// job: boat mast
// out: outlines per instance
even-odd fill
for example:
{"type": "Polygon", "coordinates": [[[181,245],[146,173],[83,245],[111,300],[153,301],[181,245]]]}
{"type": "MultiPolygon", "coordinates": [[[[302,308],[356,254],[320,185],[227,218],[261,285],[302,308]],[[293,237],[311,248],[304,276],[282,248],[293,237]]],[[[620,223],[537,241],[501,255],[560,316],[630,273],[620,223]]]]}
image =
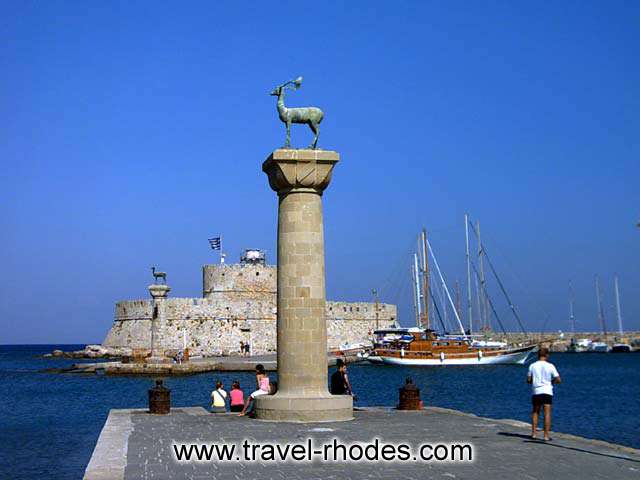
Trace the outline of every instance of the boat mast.
{"type": "Polygon", "coordinates": [[[469,334],[472,334],[472,318],[471,283],[470,253],[469,245],[469,241],[468,222],[469,224],[468,213],[464,215],[465,226],[466,255],[467,277],[467,306],[468,316],[469,334]]]}
{"type": "Polygon", "coordinates": [[[457,279],[455,282],[456,302],[456,309],[459,316],[462,316],[461,297],[459,281],[457,279]]]}
{"type": "Polygon", "coordinates": [[[622,338],[623,333],[622,320],[620,302],[619,291],[618,276],[614,275],[615,296],[616,298],[616,306],[618,325],[619,334],[622,338]]]}
{"type": "Polygon", "coordinates": [[[415,284],[415,269],[413,263],[412,263],[410,267],[411,274],[412,278],[412,287],[411,289],[413,294],[413,298],[414,314],[416,321],[417,324],[419,318],[418,314],[417,305],[417,300],[415,284]]]}
{"type": "Polygon", "coordinates": [[[434,253],[429,241],[427,239],[427,245],[428,251],[431,255],[435,267],[439,277],[447,298],[455,316],[459,327],[463,337],[466,339],[467,335],[465,331],[461,320],[457,313],[456,309],[450,294],[434,253]]]}
{"type": "Polygon", "coordinates": [[[415,286],[414,284],[416,299],[416,307],[417,307],[416,311],[417,315],[416,322],[416,326],[420,327],[420,320],[422,316],[421,299],[420,279],[418,261],[418,255],[414,252],[414,263],[413,274],[415,281],[415,286]]]}
{"type": "Polygon", "coordinates": [[[599,284],[599,279],[597,275],[595,277],[596,298],[597,300],[598,316],[604,336],[606,341],[607,334],[605,321],[604,314],[602,306],[600,289],[599,284]]]}
{"type": "Polygon", "coordinates": [[[420,243],[422,256],[422,282],[423,310],[423,317],[422,326],[427,329],[430,329],[429,308],[429,288],[428,259],[426,249],[426,228],[423,228],[421,235],[421,239],[420,243]]]}
{"type": "Polygon", "coordinates": [[[572,283],[573,282],[569,281],[569,315],[572,331],[572,336],[575,337],[575,327],[574,306],[574,295],[572,287],[572,283]]]}
{"type": "Polygon", "coordinates": [[[486,286],[484,271],[484,252],[482,245],[480,231],[480,222],[476,220],[476,224],[475,228],[477,236],[477,240],[480,281],[481,287],[481,292],[480,296],[481,300],[481,306],[479,306],[480,315],[482,319],[482,325],[485,330],[488,326],[489,320],[488,307],[488,302],[485,293],[484,293],[486,286]]]}

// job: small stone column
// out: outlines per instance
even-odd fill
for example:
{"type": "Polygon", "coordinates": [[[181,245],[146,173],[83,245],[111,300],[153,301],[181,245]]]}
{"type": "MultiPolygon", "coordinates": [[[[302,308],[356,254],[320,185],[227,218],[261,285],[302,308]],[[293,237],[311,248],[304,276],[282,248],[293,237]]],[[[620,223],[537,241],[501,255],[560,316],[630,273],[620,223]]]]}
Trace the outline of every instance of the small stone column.
{"type": "Polygon", "coordinates": [[[258,419],[301,422],[343,421],[353,419],[351,396],[333,396],[328,393],[327,336],[325,313],[325,277],[322,194],[330,182],[333,168],[339,160],[339,153],[331,151],[281,149],[273,152],[263,164],[263,171],[267,174],[271,188],[277,192],[279,199],[278,222],[277,295],[277,335],[278,391],[275,395],[257,397],[256,414],[258,419]]]}
{"type": "Polygon", "coordinates": [[[169,286],[161,284],[153,284],[148,287],[150,293],[153,299],[152,304],[151,337],[151,356],[145,360],[148,363],[167,363],[171,360],[164,356],[164,348],[162,348],[161,336],[160,334],[162,327],[166,322],[166,298],[170,290],[169,286]]]}

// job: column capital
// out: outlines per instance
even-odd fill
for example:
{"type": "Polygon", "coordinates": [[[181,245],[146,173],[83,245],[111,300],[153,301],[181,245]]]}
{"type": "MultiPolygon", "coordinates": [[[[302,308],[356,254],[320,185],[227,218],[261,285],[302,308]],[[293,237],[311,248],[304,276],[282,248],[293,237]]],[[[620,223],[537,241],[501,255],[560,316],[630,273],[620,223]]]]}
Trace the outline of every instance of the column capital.
{"type": "Polygon", "coordinates": [[[153,284],[148,287],[148,289],[151,295],[154,299],[162,298],[166,298],[170,290],[171,290],[169,286],[162,284],[153,284]]]}
{"type": "Polygon", "coordinates": [[[340,155],[335,151],[299,149],[277,149],[263,163],[262,170],[267,174],[271,188],[279,194],[285,194],[293,191],[300,192],[306,191],[321,194],[329,184],[334,166],[340,160],[340,155]]]}

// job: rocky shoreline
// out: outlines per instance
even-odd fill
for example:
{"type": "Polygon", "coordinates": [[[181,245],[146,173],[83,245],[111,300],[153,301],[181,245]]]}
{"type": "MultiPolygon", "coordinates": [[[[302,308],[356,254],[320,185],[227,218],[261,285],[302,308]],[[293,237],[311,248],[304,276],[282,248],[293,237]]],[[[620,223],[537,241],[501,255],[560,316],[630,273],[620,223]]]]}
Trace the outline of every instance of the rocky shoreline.
{"type": "Polygon", "coordinates": [[[57,349],[49,353],[43,355],[43,358],[85,359],[121,359],[125,357],[132,356],[133,352],[131,348],[113,347],[107,347],[96,344],[85,345],[85,348],[81,350],[71,351],[65,351],[57,349]]]}

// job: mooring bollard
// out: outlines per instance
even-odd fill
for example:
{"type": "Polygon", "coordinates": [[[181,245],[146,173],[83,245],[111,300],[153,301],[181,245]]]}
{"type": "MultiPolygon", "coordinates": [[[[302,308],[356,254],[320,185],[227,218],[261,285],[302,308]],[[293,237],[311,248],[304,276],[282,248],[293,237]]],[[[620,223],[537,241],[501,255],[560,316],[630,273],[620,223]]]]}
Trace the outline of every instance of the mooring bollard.
{"type": "Polygon", "coordinates": [[[420,410],[422,407],[422,403],[420,399],[420,390],[413,382],[412,378],[407,376],[404,387],[399,388],[399,403],[397,407],[398,410],[420,410]]]}
{"type": "Polygon", "coordinates": [[[156,414],[170,414],[170,394],[171,390],[165,387],[164,387],[162,379],[157,379],[155,382],[155,386],[148,391],[149,397],[149,413],[156,414]]]}

